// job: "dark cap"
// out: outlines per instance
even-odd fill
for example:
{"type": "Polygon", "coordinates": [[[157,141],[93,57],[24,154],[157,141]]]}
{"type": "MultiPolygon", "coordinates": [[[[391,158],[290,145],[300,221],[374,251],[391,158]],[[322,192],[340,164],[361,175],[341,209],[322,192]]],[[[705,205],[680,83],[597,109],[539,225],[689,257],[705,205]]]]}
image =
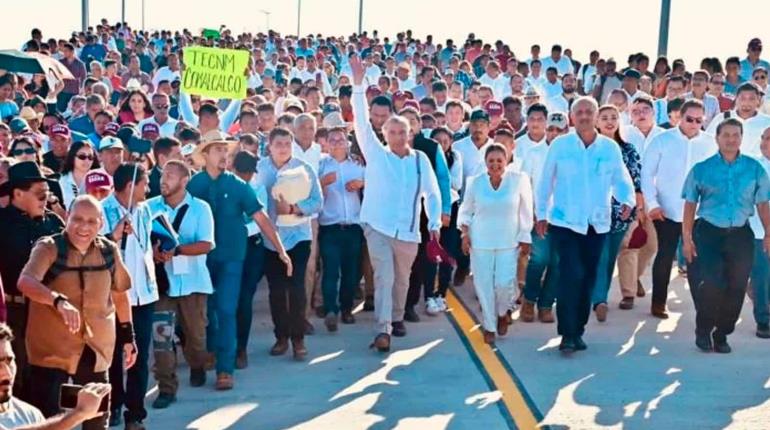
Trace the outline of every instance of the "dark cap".
{"type": "Polygon", "coordinates": [[[476,109],[471,113],[470,118],[470,122],[479,121],[484,121],[489,122],[489,117],[488,113],[483,110],[480,109],[476,109]]]}
{"type": "Polygon", "coordinates": [[[638,70],[634,69],[627,69],[624,73],[624,78],[640,79],[641,78],[641,74],[638,70]]]}
{"type": "Polygon", "coordinates": [[[748,46],[749,49],[756,48],[762,49],[762,41],[758,38],[754,38],[749,41],[748,46]]]}

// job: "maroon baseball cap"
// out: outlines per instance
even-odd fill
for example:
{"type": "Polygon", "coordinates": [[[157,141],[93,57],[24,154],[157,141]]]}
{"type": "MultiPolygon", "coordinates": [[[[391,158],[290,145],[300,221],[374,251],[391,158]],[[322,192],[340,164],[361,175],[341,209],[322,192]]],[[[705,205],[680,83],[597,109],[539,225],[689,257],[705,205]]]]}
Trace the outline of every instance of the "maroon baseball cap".
{"type": "Polygon", "coordinates": [[[403,108],[409,107],[413,107],[415,109],[419,112],[420,111],[420,107],[419,103],[415,100],[411,99],[409,99],[405,101],[403,105],[403,108]]]}
{"type": "Polygon", "coordinates": [[[383,94],[381,90],[378,86],[374,85],[370,85],[366,90],[366,95],[369,96],[375,97],[383,94]]]}
{"type": "Polygon", "coordinates": [[[89,171],[85,177],[86,192],[91,193],[89,192],[95,191],[101,189],[106,189],[111,190],[113,186],[112,178],[103,169],[99,169],[89,171]]]}
{"type": "Polygon", "coordinates": [[[392,98],[393,96],[393,100],[398,100],[396,99],[405,100],[408,98],[406,93],[400,90],[394,92],[392,98]]]}
{"type": "Polygon", "coordinates": [[[50,129],[50,133],[51,137],[58,136],[64,137],[68,139],[71,137],[71,133],[69,127],[65,125],[61,124],[54,124],[50,129]]]}
{"type": "Polygon", "coordinates": [[[141,135],[153,133],[158,135],[160,131],[158,125],[153,123],[147,123],[142,126],[141,133],[143,134],[141,135]]]}
{"type": "Polygon", "coordinates": [[[102,133],[106,136],[117,136],[118,131],[120,130],[120,126],[118,123],[114,122],[110,122],[105,126],[104,133],[102,133]]]}
{"type": "Polygon", "coordinates": [[[493,116],[501,116],[504,111],[503,104],[495,100],[489,100],[484,104],[484,109],[490,117],[493,116]]]}

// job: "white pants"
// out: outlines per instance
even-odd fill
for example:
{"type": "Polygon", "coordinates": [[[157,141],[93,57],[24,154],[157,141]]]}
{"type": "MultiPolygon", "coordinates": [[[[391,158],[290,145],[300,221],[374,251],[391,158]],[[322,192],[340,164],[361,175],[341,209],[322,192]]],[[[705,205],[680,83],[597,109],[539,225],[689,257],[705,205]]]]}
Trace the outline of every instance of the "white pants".
{"type": "Polygon", "coordinates": [[[392,330],[391,322],[396,321],[403,321],[411,268],[418,251],[418,244],[399,240],[380,233],[368,226],[364,226],[364,232],[367,242],[367,246],[374,274],[374,299],[376,326],[376,332],[390,334],[392,330]]]}
{"type": "Polygon", "coordinates": [[[486,250],[472,248],[470,257],[475,291],[482,308],[482,325],[485,331],[496,332],[497,322],[497,317],[504,316],[509,309],[516,292],[516,279],[518,248],[495,250],[486,250]]]}

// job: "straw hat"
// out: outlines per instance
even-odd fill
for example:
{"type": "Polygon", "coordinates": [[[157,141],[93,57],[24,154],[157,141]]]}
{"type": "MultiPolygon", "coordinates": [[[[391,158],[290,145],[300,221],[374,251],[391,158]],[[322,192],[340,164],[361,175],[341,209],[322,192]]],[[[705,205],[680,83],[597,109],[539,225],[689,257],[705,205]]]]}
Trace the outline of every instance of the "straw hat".
{"type": "Polygon", "coordinates": [[[229,153],[238,143],[237,141],[233,140],[227,135],[219,130],[211,130],[201,137],[201,142],[196,146],[192,156],[193,162],[197,165],[201,166],[205,164],[205,158],[204,153],[210,146],[217,144],[223,144],[227,146],[229,153]]]}

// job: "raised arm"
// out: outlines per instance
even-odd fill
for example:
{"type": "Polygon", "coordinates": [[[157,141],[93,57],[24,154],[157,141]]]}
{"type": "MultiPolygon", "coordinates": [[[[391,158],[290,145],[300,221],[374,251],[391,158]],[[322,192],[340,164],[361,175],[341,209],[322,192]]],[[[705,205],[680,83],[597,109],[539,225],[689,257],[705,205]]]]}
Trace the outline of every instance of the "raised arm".
{"type": "Polygon", "coordinates": [[[231,101],[223,113],[221,117],[220,128],[223,132],[227,132],[230,128],[237,118],[240,112],[241,100],[231,100],[231,101]]]}
{"type": "Polygon", "coordinates": [[[384,154],[385,150],[376,135],[371,125],[369,116],[368,105],[365,95],[364,76],[364,70],[359,58],[355,55],[350,57],[350,65],[352,70],[354,86],[351,100],[354,116],[354,127],[355,135],[362,153],[367,162],[371,162],[371,157],[376,157],[380,154],[384,154]]]}
{"type": "Polygon", "coordinates": [[[179,113],[183,120],[191,124],[192,126],[197,127],[199,119],[195,113],[193,109],[192,102],[190,95],[180,90],[179,105],[179,113]]]}

